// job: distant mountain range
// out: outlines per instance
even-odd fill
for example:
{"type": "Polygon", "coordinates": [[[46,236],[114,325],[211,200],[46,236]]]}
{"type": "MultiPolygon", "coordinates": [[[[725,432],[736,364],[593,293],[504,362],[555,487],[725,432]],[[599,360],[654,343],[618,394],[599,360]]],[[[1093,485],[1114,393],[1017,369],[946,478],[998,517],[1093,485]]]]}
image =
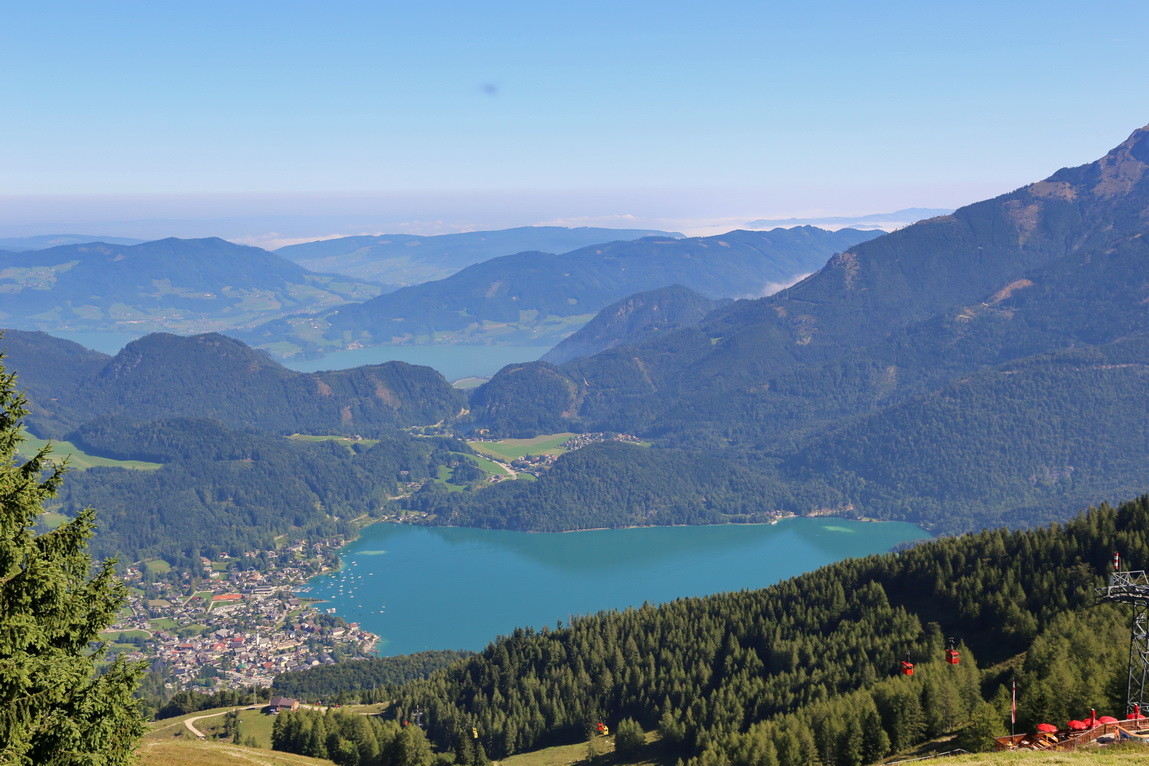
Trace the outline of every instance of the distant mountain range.
{"type": "Polygon", "coordinates": [[[554,343],[580,327],[602,308],[628,295],[674,284],[687,284],[710,299],[765,294],[819,268],[829,257],[877,234],[852,230],[829,232],[808,226],[764,232],[735,231],[717,237],[687,238],[654,237],[595,245],[563,254],[523,252],[474,264],[447,278],[402,289],[359,304],[346,306],[315,316],[286,318],[235,335],[253,345],[270,349],[281,355],[396,343],[554,343]]]}
{"type": "Polygon", "coordinates": [[[761,219],[748,222],[745,227],[753,229],[766,229],[778,227],[803,226],[807,225],[828,228],[836,228],[847,227],[859,229],[877,229],[889,231],[915,223],[922,220],[952,213],[952,209],[908,208],[889,213],[878,213],[860,216],[841,216],[777,219],[761,219]]]}
{"type": "Polygon", "coordinates": [[[719,308],[697,325],[553,366],[544,362],[508,366],[471,397],[476,425],[515,435],[576,429],[629,431],[657,437],[659,448],[633,457],[635,470],[681,477],[704,456],[727,456],[707,470],[710,487],[660,498],[656,484],[647,483],[638,508],[617,497],[592,502],[585,495],[568,508],[571,478],[608,470],[620,485],[638,486],[639,478],[628,473],[626,451],[616,447],[583,450],[533,485],[448,501],[450,523],[498,525],[497,514],[513,507],[520,525],[562,529],[562,524],[626,525],[646,520],[722,519],[723,507],[749,514],[774,509],[847,513],[915,521],[943,530],[963,530],[987,524],[1021,525],[1060,517],[1092,501],[1140,494],[1149,483],[1149,241],[1149,131],[1147,127],[1095,163],[1059,171],[1046,180],[849,248],[813,276],[776,295],[719,308]],[[589,518],[585,509],[602,505],[615,515],[589,518]]]}
{"type": "Polygon", "coordinates": [[[314,271],[345,274],[360,279],[401,287],[445,278],[468,266],[497,257],[528,251],[563,253],[603,242],[629,241],[646,237],[681,238],[681,234],[652,230],[610,229],[586,227],[574,228],[540,226],[429,236],[405,235],[371,235],[336,238],[283,247],[276,253],[314,271]]]}
{"type": "Polygon", "coordinates": [[[0,251],[17,252],[21,251],[40,250],[65,245],[86,244],[99,242],[118,245],[129,245],[142,244],[144,240],[119,237],[69,234],[52,234],[46,235],[19,237],[0,238],[0,251]]]}
{"type": "Polygon", "coordinates": [[[303,311],[317,311],[351,301],[368,299],[381,293],[381,287],[347,277],[313,273],[281,257],[258,248],[237,245],[217,238],[191,240],[169,239],[139,244],[113,244],[104,242],[64,245],[26,252],[0,252],[0,325],[39,330],[93,330],[143,333],[157,329],[186,333],[240,327],[303,311]]]}

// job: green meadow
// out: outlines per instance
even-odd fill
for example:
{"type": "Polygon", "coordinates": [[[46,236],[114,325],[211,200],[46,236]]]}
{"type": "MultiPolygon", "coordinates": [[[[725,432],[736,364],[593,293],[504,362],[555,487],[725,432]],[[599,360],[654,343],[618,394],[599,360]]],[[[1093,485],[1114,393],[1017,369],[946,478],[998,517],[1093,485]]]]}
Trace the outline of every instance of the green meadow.
{"type": "Polygon", "coordinates": [[[542,435],[527,439],[505,439],[494,441],[472,441],[467,443],[476,451],[499,459],[508,461],[529,455],[561,455],[568,451],[560,446],[568,440],[577,435],[570,432],[556,434],[542,435]]]}
{"type": "MultiPolygon", "coordinates": [[[[109,467],[142,470],[155,470],[161,468],[163,464],[144,461],[130,460],[121,460],[90,455],[68,441],[51,440],[52,451],[50,459],[58,463],[66,460],[69,467],[74,470],[84,470],[94,467],[109,467]]],[[[29,460],[50,441],[35,437],[25,432],[24,439],[17,448],[17,454],[29,460]]]]}

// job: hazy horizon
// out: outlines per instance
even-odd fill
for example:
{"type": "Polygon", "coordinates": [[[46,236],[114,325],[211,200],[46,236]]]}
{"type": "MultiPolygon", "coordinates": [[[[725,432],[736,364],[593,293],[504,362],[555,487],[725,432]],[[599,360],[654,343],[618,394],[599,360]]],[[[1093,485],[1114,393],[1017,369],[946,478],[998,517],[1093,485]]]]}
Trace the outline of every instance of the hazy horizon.
{"type": "Polygon", "coordinates": [[[957,7],[898,0],[875,7],[835,0],[800,7],[727,0],[706,6],[645,0],[623,4],[591,0],[575,8],[511,0],[485,5],[450,0],[429,5],[268,3],[172,5],[65,1],[48,5],[18,4],[6,9],[0,49],[6,117],[0,126],[0,236],[80,232],[142,238],[213,235],[268,246],[306,239],[363,233],[438,233],[542,224],[653,228],[712,235],[757,219],[868,214],[913,207],[952,208],[1007,192],[1066,166],[1091,162],[1149,120],[1146,49],[1134,31],[1149,22],[1149,6],[1114,0],[1065,7],[1029,0],[1006,4],[975,0],[957,7]]]}

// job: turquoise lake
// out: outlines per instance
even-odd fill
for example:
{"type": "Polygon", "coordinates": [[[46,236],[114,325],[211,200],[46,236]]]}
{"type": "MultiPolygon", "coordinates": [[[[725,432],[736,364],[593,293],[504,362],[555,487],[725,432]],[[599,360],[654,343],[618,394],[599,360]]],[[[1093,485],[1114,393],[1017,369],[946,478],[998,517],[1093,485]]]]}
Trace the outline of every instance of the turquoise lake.
{"type": "Polygon", "coordinates": [[[770,525],[738,525],[646,528],[549,534],[377,524],[365,529],[362,536],[342,550],[342,569],[311,579],[309,597],[324,599],[337,615],[383,637],[378,647],[384,656],[433,649],[477,649],[519,626],[551,626],[572,616],[725,591],[762,587],[839,560],[887,551],[900,543],[929,538],[922,529],[907,523],[874,523],[829,519],[797,518],[770,525]]]}

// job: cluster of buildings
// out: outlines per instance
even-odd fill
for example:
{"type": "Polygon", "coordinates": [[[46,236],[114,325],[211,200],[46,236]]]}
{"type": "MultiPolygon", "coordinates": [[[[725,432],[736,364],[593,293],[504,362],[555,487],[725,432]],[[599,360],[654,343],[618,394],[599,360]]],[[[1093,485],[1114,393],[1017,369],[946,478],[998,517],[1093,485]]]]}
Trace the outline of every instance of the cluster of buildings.
{"type": "Polygon", "coordinates": [[[125,576],[130,585],[144,585],[144,594],[131,597],[125,615],[107,632],[114,640],[131,642],[121,647],[130,659],[145,659],[162,674],[171,689],[262,686],[269,687],[276,674],[334,662],[338,659],[371,656],[380,637],[318,609],[314,603],[295,594],[315,571],[304,562],[271,567],[266,570],[217,571],[216,563],[204,558],[204,568],[212,575],[191,586],[182,575],[144,584],[141,568],[129,568],[125,576]]]}
{"type": "MultiPolygon", "coordinates": [[[[620,434],[599,432],[580,434],[576,435],[559,445],[568,452],[574,451],[593,443],[608,441],[617,441],[635,443],[640,443],[639,438],[631,434],[620,434]]],[[[511,461],[512,467],[522,470],[540,469],[549,467],[558,459],[559,455],[547,454],[529,454],[511,461]]]]}

